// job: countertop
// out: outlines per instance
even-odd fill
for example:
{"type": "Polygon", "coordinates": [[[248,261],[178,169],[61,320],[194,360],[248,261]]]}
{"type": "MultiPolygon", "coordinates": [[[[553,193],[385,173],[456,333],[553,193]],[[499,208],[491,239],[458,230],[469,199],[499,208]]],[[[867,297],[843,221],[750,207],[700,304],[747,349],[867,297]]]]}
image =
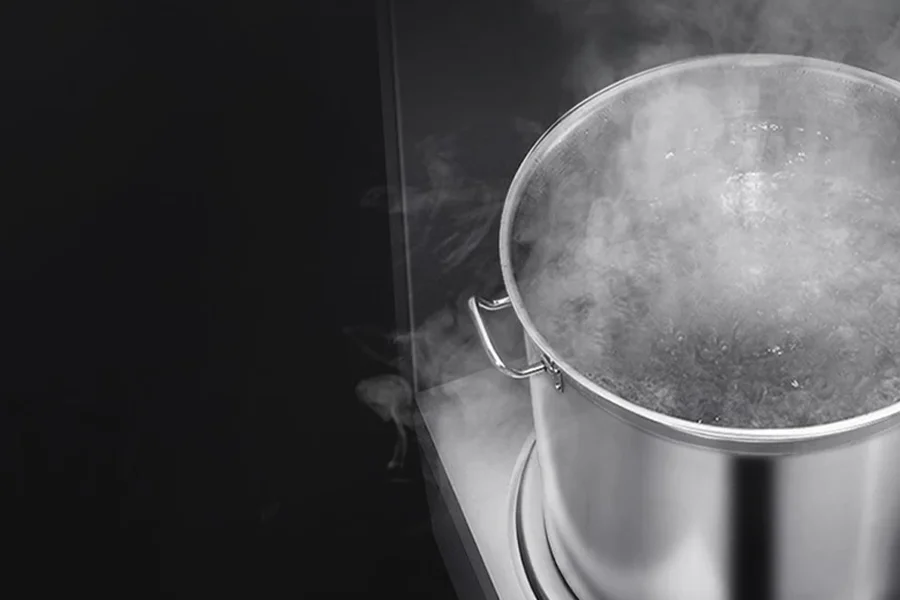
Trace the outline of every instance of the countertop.
{"type": "MultiPolygon", "coordinates": [[[[509,529],[510,489],[516,462],[534,427],[527,382],[511,380],[491,368],[421,393],[417,399],[421,417],[417,425],[418,435],[426,461],[437,481],[444,505],[462,542],[455,549],[439,540],[448,563],[460,562],[462,552],[485,597],[503,600],[526,600],[528,596],[517,579],[512,558],[512,541],[509,529]]],[[[472,582],[455,582],[459,588],[471,589],[472,582]]]]}

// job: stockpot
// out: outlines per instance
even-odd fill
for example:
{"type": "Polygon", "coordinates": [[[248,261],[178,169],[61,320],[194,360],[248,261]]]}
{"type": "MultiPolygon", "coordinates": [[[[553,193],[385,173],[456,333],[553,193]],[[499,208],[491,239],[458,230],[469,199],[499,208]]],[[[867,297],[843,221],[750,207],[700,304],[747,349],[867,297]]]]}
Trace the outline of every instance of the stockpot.
{"type": "MultiPolygon", "coordinates": [[[[727,120],[750,123],[804,121],[826,139],[851,139],[840,133],[848,127],[871,142],[868,175],[891,172],[900,156],[900,83],[861,69],[823,60],[781,55],[721,55],[680,61],[646,71],[616,83],[589,97],[558,120],[531,149],[512,181],[504,204],[500,233],[500,259],[506,296],[497,300],[472,297],[468,306],[485,350],[496,368],[510,377],[529,380],[543,488],[545,527],[554,559],[572,592],[582,600],[768,600],[873,600],[900,596],[900,404],[838,422],[791,429],[736,429],[686,421],[647,410],[608,391],[577,370],[546,341],[527,312],[519,282],[530,251],[515,235],[524,214],[538,214],[574,171],[596,173],[617,167],[608,156],[641,107],[663,92],[683,85],[726,100],[717,104],[727,120]],[[528,366],[516,367],[498,354],[490,336],[489,313],[512,308],[524,329],[528,366]]],[[[817,149],[822,170],[835,168],[823,146],[817,149]]],[[[757,145],[758,163],[773,160],[757,145]]]]}

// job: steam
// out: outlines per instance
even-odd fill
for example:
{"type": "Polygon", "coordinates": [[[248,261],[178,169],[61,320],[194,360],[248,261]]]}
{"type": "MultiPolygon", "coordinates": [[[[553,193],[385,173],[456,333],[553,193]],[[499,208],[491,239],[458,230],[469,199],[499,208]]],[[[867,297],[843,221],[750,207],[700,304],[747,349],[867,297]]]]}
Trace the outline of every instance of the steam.
{"type": "MultiPolygon", "coordinates": [[[[894,164],[885,165],[896,149],[896,125],[878,112],[897,110],[893,104],[869,101],[866,86],[827,87],[816,75],[784,81],[735,69],[685,75],[656,85],[605,109],[604,118],[583,126],[583,135],[566,151],[550,157],[544,194],[526,200],[514,234],[518,242],[531,245],[531,258],[517,274],[531,317],[553,346],[579,370],[625,398],[673,416],[734,427],[787,427],[828,422],[868,412],[896,401],[900,333],[891,299],[898,272],[900,217],[894,205],[899,189],[894,164]]],[[[776,43],[798,44],[794,20],[778,21],[783,28],[746,35],[748,29],[719,18],[714,14],[690,16],[707,29],[711,46],[721,52],[722,30],[761,47],[776,43]]],[[[857,33],[870,22],[859,17],[839,43],[804,44],[830,59],[872,56],[857,33]]],[[[676,53],[691,51],[695,33],[659,4],[644,4],[644,16],[661,15],[676,53]]],[[[657,44],[636,49],[629,64],[643,68],[663,54],[657,44]]],[[[833,21],[812,24],[810,32],[838,35],[833,21]]],[[[766,5],[753,17],[767,23],[775,18],[766,5]]],[[[612,67],[594,73],[606,77],[612,67]]]]}
{"type": "Polygon", "coordinates": [[[376,412],[384,421],[393,423],[397,432],[397,440],[392,458],[388,465],[388,470],[401,469],[405,461],[408,443],[406,429],[413,427],[413,409],[412,400],[413,396],[411,387],[407,380],[400,376],[391,374],[365,380],[356,385],[357,397],[376,412]]]}
{"type": "MultiPolygon", "coordinates": [[[[427,185],[405,188],[405,203],[396,189],[374,188],[365,194],[360,204],[363,208],[405,214],[410,235],[408,253],[414,260],[431,262],[426,268],[439,271],[442,278],[464,282],[463,286],[447,283],[443,296],[443,306],[425,317],[412,331],[388,332],[361,326],[345,328],[345,332],[366,355],[394,373],[363,380],[355,388],[357,398],[396,429],[396,445],[387,469],[393,472],[403,471],[408,447],[408,429],[412,428],[414,394],[410,382],[398,373],[407,373],[410,366],[397,357],[411,357],[417,369],[416,376],[421,389],[430,389],[490,367],[464,305],[471,293],[490,293],[501,288],[496,236],[499,219],[509,181],[503,177],[485,180],[472,177],[466,167],[465,144],[460,134],[430,136],[417,145],[415,155],[426,175],[427,185]]],[[[515,357],[522,354],[521,331],[512,315],[496,315],[491,320],[491,328],[503,352],[515,357]]],[[[506,127],[521,143],[519,154],[523,154],[544,132],[544,125],[516,116],[506,127]]]]}
{"type": "MultiPolygon", "coordinates": [[[[367,192],[360,203],[363,208],[385,209],[394,214],[404,212],[411,232],[409,254],[433,256],[443,273],[473,264],[465,264],[472,259],[478,249],[484,248],[489,234],[499,221],[508,180],[502,177],[491,180],[481,180],[471,177],[462,166],[463,159],[459,156],[461,143],[459,134],[432,135],[421,141],[415,149],[415,156],[423,166],[427,181],[425,186],[408,186],[404,191],[404,203],[399,190],[377,187],[367,192]]],[[[519,135],[524,147],[537,139],[544,130],[541,126],[527,119],[515,118],[509,127],[519,135]]],[[[485,254],[476,257],[484,262],[485,254]]]]}
{"type": "Polygon", "coordinates": [[[895,78],[900,77],[900,5],[890,0],[625,0],[533,0],[538,10],[555,16],[568,34],[579,41],[579,49],[564,82],[580,98],[595,92],[619,79],[652,67],[694,56],[724,53],[771,53],[809,56],[843,62],[878,72],[895,78]],[[604,40],[621,38],[615,33],[624,27],[636,32],[616,48],[605,47],[604,40]]]}
{"type": "MultiPolygon", "coordinates": [[[[722,53],[782,53],[832,59],[900,79],[900,2],[880,0],[533,0],[535,8],[564,30],[572,45],[570,68],[559,76],[573,103],[614,82],[646,69],[694,56],[722,53]]],[[[687,87],[662,95],[635,120],[631,138],[643,143],[623,144],[614,159],[618,180],[599,181],[586,175],[572,177],[558,187],[553,210],[535,215],[551,225],[516,231],[521,242],[543,240],[525,276],[534,276],[542,269],[560,274],[591,270],[590,258],[603,254],[624,262],[629,250],[638,252],[631,231],[633,208],[625,196],[608,195],[598,202],[594,191],[603,183],[646,199],[659,198],[665,189],[672,198],[695,196],[704,189],[722,205],[718,212],[707,211],[697,226],[707,230],[722,225],[760,228],[778,217],[778,207],[770,201],[775,190],[785,183],[750,172],[739,177],[723,177],[725,157],[750,164],[784,138],[784,132],[741,132],[742,145],[728,148],[721,161],[697,159],[703,154],[657,152],[662,147],[718,150],[717,141],[727,137],[725,118],[731,101],[753,99],[754,89],[725,90],[713,101],[700,90],[687,87]],[[618,233],[621,244],[615,247],[600,237],[618,233]],[[618,220],[603,224],[603,214],[619,214],[618,220]],[[584,246],[576,250],[571,242],[574,237],[584,246]]],[[[424,180],[406,190],[403,204],[399,190],[372,189],[361,202],[364,209],[404,212],[412,235],[408,252],[447,282],[441,308],[417,322],[412,332],[363,332],[362,328],[348,328],[348,335],[390,371],[403,372],[405,367],[388,356],[414,351],[421,387],[432,387],[489,366],[465,311],[463,302],[471,293],[502,293],[496,250],[496,230],[511,172],[492,177],[474,177],[462,132],[438,133],[423,140],[411,158],[423,165],[424,180]]],[[[402,465],[414,393],[398,374],[364,381],[356,387],[358,398],[397,429],[398,445],[390,465],[402,465]]],[[[576,276],[554,282],[567,310],[580,316],[582,331],[602,334],[590,316],[598,301],[576,276]]],[[[736,246],[723,243],[718,247],[732,262],[721,273],[742,278],[735,289],[762,290],[754,262],[761,264],[771,256],[728,253],[736,246]]],[[[831,153],[832,164],[858,181],[873,149],[847,138],[844,153],[831,153]]],[[[813,137],[820,128],[811,114],[804,147],[807,156],[786,156],[801,175],[804,165],[814,164],[829,142],[813,137]]],[[[542,124],[515,118],[509,125],[521,138],[520,158],[545,129],[542,124]]],[[[782,280],[822,262],[798,241],[793,262],[781,271],[782,280]]],[[[848,265],[840,252],[849,235],[836,227],[830,240],[833,265],[848,265]]],[[[513,320],[491,321],[497,337],[516,340],[521,336],[513,320]]],[[[674,228],[667,234],[686,243],[698,232],[674,228]]],[[[879,293],[883,306],[891,306],[898,295],[886,288],[879,293]]],[[[670,289],[696,284],[701,291],[703,282],[674,278],[670,289]]],[[[808,182],[794,191],[806,197],[814,193],[808,182]]],[[[598,159],[585,148],[585,164],[598,159]]],[[[682,210],[673,199],[668,211],[682,210]]],[[[511,343],[511,357],[522,351],[511,343]]]]}

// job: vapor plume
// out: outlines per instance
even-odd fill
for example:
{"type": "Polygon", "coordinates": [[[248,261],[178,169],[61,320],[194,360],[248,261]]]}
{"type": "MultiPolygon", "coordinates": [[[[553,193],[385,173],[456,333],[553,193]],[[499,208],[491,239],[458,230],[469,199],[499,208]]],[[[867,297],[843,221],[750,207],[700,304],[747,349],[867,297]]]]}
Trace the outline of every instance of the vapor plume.
{"type": "Polygon", "coordinates": [[[398,434],[393,456],[388,464],[388,470],[401,469],[405,461],[408,443],[406,429],[413,426],[412,416],[413,412],[412,400],[413,396],[411,387],[408,381],[398,375],[390,374],[361,381],[356,387],[356,393],[358,398],[372,409],[386,422],[391,422],[395,427],[398,434]]]}
{"type": "MultiPolygon", "coordinates": [[[[830,161],[852,180],[863,178],[873,147],[846,136],[842,153],[834,149],[836,142],[815,136],[822,129],[811,114],[804,135],[803,152],[792,156],[785,131],[728,132],[725,116],[731,108],[729,101],[754,99],[754,89],[731,89],[711,99],[703,90],[686,87],[661,95],[633,120],[629,136],[617,149],[607,179],[574,175],[558,186],[551,207],[536,211],[534,228],[525,223],[514,233],[520,242],[539,245],[524,277],[537,287],[538,273],[591,272],[590,258],[602,254],[627,266],[629,229],[635,214],[621,190],[648,201],[666,190],[674,199],[703,195],[720,200],[719,212],[709,211],[697,227],[710,228],[719,225],[711,215],[751,228],[774,218],[778,212],[771,195],[780,182],[750,170],[763,152],[775,152],[803,177],[803,169],[830,153],[830,161]],[[730,178],[722,175],[734,165],[696,157],[715,155],[722,139],[736,140],[718,156],[745,163],[747,174],[730,178]],[[709,153],[658,152],[662,147],[706,149],[709,153]],[[614,249],[609,241],[618,235],[622,243],[614,249]],[[595,192],[604,185],[619,192],[595,192]],[[583,246],[576,252],[573,239],[583,246]]],[[[561,27],[572,45],[568,70],[560,74],[560,86],[569,92],[572,104],[618,80],[655,66],[691,57],[723,53],[772,53],[802,55],[843,62],[896,78],[900,77],[900,2],[880,0],[532,0],[537,11],[547,16],[548,27],[561,27]]],[[[418,146],[408,160],[419,161],[425,178],[404,190],[373,189],[362,201],[364,208],[404,212],[411,234],[408,252],[447,283],[438,307],[420,318],[411,332],[362,334],[360,328],[347,332],[372,355],[372,346],[394,346],[414,353],[422,388],[437,385],[489,366],[463,307],[469,294],[502,292],[496,253],[496,228],[511,173],[477,174],[462,132],[435,132],[418,146]]],[[[399,445],[414,392],[394,377],[363,381],[357,389],[360,399],[397,427],[399,445]]],[[[591,317],[599,299],[578,277],[554,281],[558,294],[553,304],[581,317],[581,330],[601,335],[600,320],[591,317]]],[[[717,249],[733,285],[752,290],[758,276],[754,265],[772,257],[742,253],[723,241],[717,249]]],[[[795,260],[781,270],[780,277],[787,282],[792,274],[820,265],[822,258],[798,241],[795,260]]],[[[522,139],[518,159],[543,132],[545,125],[515,118],[508,126],[522,139]]],[[[513,319],[497,322],[497,338],[509,337],[511,356],[521,355],[520,334],[513,319]]],[[[573,353],[595,351],[595,346],[578,337],[560,345],[573,353]]],[[[681,239],[689,257],[693,231],[672,227],[669,239],[681,239]]],[[[794,189],[801,197],[813,196],[811,171],[806,173],[807,182],[794,189]]],[[[392,372],[403,369],[387,358],[394,350],[374,352],[392,372]]],[[[894,295],[887,289],[879,291],[881,306],[892,306],[894,295]]],[[[834,247],[832,267],[850,264],[834,247]]],[[[833,231],[835,248],[848,241],[845,232],[833,231]]],[[[672,281],[672,289],[694,283],[688,277],[672,281]]],[[[584,163],[601,159],[584,148],[584,163]]],[[[660,309],[679,295],[658,298],[660,309]]],[[[889,183],[882,173],[879,181],[887,188],[889,183]]],[[[633,256],[640,255],[632,237],[633,256]]],[[[671,212],[681,210],[672,199],[671,212]]],[[[402,448],[393,457],[402,462],[402,448]]]]}
{"type": "MultiPolygon", "coordinates": [[[[394,373],[365,380],[356,385],[356,396],[384,420],[393,424],[398,441],[388,469],[396,471],[403,469],[408,441],[406,430],[412,427],[413,393],[411,383],[400,376],[412,366],[401,361],[407,356],[416,366],[416,378],[421,389],[429,389],[490,367],[465,308],[465,303],[471,293],[489,293],[501,287],[496,235],[510,175],[485,178],[474,177],[467,151],[478,141],[467,141],[462,134],[431,135],[417,145],[413,156],[425,174],[426,185],[408,187],[402,191],[376,187],[363,195],[361,207],[405,214],[410,236],[407,253],[420,268],[438,272],[442,278],[440,300],[442,306],[433,308],[409,331],[385,332],[362,326],[344,328],[346,333],[365,354],[394,373]]],[[[513,315],[496,315],[490,322],[502,350],[513,357],[523,354],[521,334],[513,315]]],[[[523,154],[543,133],[544,125],[516,116],[505,127],[520,144],[519,153],[523,154]]]]}
{"type": "Polygon", "coordinates": [[[617,80],[645,69],[694,56],[727,53],[768,53],[800,55],[844,62],[897,78],[900,74],[899,4],[889,0],[533,0],[537,10],[555,16],[579,49],[564,82],[579,97],[589,95],[617,80]],[[616,32],[626,27],[634,33],[625,40],[616,32]],[[610,38],[618,41],[616,49],[608,47],[610,38]]]}
{"type": "MultiPolygon", "coordinates": [[[[530,314],[557,350],[605,387],[654,410],[697,421],[730,426],[783,427],[823,423],[863,413],[896,401],[898,339],[892,302],[898,252],[894,239],[900,219],[894,207],[898,191],[894,164],[885,164],[897,152],[893,104],[866,99],[867,85],[828,87],[814,77],[780,80],[715,71],[657,86],[604,113],[609,126],[586,127],[584,144],[553,169],[549,190],[515,236],[534,247],[520,278],[530,314]]],[[[579,52],[566,81],[577,95],[587,95],[622,77],[675,60],[717,53],[780,53],[831,59],[889,75],[896,67],[899,6],[884,2],[666,2],[639,0],[625,7],[596,2],[538,2],[541,10],[552,10],[580,41],[579,52]],[[645,31],[614,57],[601,51],[604,35],[591,28],[593,16],[614,14],[645,31]]]]}

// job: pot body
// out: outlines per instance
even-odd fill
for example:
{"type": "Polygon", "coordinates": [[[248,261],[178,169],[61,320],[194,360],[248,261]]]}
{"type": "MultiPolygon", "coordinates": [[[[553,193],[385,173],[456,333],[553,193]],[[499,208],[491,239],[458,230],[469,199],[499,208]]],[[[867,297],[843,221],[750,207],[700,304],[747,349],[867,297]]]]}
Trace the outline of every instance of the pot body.
{"type": "MultiPolygon", "coordinates": [[[[558,392],[551,377],[543,374],[530,379],[538,453],[543,475],[545,523],[554,558],[566,580],[578,598],[620,600],[848,600],[883,600],[900,597],[900,483],[895,459],[900,455],[900,430],[893,427],[861,441],[800,454],[743,455],[666,439],[603,409],[573,385],[558,392]]],[[[527,341],[531,359],[542,356],[532,340],[527,341]]]]}
{"type": "Polygon", "coordinates": [[[494,301],[472,298],[468,304],[490,359],[507,376],[530,379],[538,453],[542,471],[546,529],[555,561],[576,596],[584,600],[882,600],[900,598],[900,448],[900,404],[847,420],[813,427],[777,430],[728,429],[681,420],[646,410],[610,393],[565,361],[574,350],[551,346],[527,311],[519,280],[527,281],[536,246],[561,236],[546,224],[577,223],[582,216],[563,213],[568,197],[599,194],[612,185],[623,162],[611,152],[628,136],[643,136],[642,164],[674,164],[662,170],[645,168],[653,188],[665,191],[669,180],[693,168],[692,157],[725,156],[736,171],[777,171],[791,165],[791,157],[817,156],[807,167],[813,175],[841,169],[851,180],[877,182],[894,192],[900,184],[900,83],[842,65],[795,57],[747,55],[695,59],[652,70],[615,84],[578,105],[552,127],[525,158],[510,187],[501,221],[500,256],[507,298],[494,301]],[[512,307],[524,328],[530,367],[509,368],[492,345],[481,313],[512,307]],[[686,112],[678,96],[665,107],[685,136],[652,136],[635,112],[671,89],[690,90],[691,107],[717,106],[719,116],[710,122],[708,110],[686,112]],[[703,134],[715,122],[715,136],[703,134]],[[786,131],[807,132],[792,138],[786,131]]]}

